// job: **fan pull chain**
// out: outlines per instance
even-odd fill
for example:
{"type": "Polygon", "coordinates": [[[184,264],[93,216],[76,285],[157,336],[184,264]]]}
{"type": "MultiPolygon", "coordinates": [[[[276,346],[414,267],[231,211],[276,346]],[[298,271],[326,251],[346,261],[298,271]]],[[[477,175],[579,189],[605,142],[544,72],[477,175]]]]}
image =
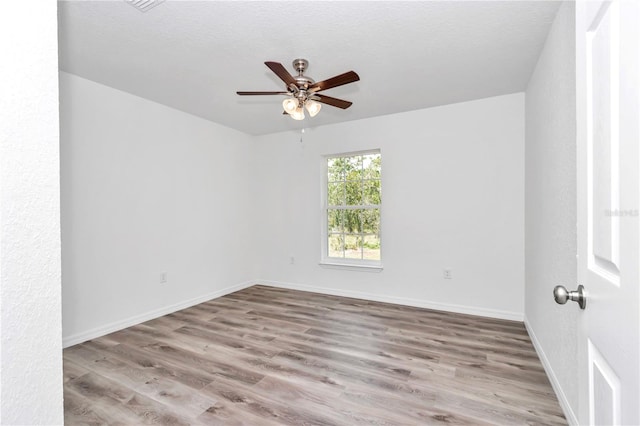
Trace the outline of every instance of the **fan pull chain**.
{"type": "Polygon", "coordinates": [[[303,138],[305,131],[305,130],[303,127],[301,130],[300,143],[303,143],[303,138]]]}

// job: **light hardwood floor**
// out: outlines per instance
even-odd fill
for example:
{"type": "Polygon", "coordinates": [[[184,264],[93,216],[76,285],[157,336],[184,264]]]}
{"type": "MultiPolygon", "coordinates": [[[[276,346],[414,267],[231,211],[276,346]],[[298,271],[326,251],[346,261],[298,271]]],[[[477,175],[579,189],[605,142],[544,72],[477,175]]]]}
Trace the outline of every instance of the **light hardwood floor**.
{"type": "Polygon", "coordinates": [[[522,323],[267,287],[255,286],[64,350],[65,423],[69,425],[86,424],[326,425],[525,424],[555,425],[567,424],[554,393],[522,323]]]}

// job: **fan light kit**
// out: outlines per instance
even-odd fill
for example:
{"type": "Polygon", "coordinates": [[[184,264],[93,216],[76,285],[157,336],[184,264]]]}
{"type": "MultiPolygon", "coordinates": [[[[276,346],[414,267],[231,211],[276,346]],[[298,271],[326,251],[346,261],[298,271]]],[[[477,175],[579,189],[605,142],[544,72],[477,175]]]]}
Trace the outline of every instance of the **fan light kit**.
{"type": "Polygon", "coordinates": [[[286,91],[276,92],[256,92],[238,91],[237,94],[242,96],[251,95],[285,95],[289,96],[281,103],[285,113],[295,120],[305,120],[305,108],[311,117],[317,116],[322,107],[322,103],[343,109],[349,108],[352,104],[351,102],[319,94],[318,92],[350,83],[359,81],[359,76],[353,70],[317,83],[312,79],[304,75],[309,63],[304,59],[295,59],[292,67],[297,71],[298,75],[294,77],[286,70],[282,64],[275,62],[264,62],[286,85],[286,91]]]}
{"type": "Polygon", "coordinates": [[[311,117],[316,116],[319,112],[322,106],[320,103],[315,101],[311,99],[307,99],[306,101],[300,101],[298,98],[292,97],[284,100],[282,103],[284,111],[288,114],[295,120],[302,120],[305,118],[304,109],[306,109],[311,117]]]}

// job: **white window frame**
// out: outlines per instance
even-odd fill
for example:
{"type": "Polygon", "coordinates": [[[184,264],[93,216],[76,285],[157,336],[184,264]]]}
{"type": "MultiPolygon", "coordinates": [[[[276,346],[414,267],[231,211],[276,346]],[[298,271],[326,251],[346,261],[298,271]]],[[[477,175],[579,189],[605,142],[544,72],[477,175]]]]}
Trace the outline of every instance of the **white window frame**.
{"type": "MultiPolygon", "coordinates": [[[[360,259],[335,258],[328,256],[328,218],[327,214],[328,208],[328,158],[347,157],[370,154],[382,154],[381,149],[372,149],[370,150],[327,154],[322,156],[321,191],[321,250],[320,265],[327,267],[334,267],[342,269],[367,270],[377,272],[382,270],[383,249],[382,224],[383,220],[382,203],[376,206],[380,213],[380,227],[379,231],[380,245],[380,260],[360,259]]],[[[381,189],[383,184],[383,177],[381,172],[380,181],[381,189]]]]}

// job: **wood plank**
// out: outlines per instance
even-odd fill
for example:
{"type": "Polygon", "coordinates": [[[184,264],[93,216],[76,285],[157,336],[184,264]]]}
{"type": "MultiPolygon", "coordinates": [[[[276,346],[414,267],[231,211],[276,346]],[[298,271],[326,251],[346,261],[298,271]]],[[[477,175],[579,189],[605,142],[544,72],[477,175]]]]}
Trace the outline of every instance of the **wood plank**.
{"type": "Polygon", "coordinates": [[[256,286],[110,334],[64,350],[65,424],[93,424],[320,425],[399,424],[567,424],[554,393],[522,323],[262,286],[256,286]]]}

